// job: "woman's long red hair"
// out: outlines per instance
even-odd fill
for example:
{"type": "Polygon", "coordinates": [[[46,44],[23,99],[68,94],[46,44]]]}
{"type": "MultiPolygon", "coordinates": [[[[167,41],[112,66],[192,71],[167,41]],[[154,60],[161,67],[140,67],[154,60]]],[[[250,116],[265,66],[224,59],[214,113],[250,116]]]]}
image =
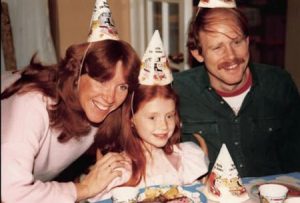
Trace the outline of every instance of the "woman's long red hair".
{"type": "MultiPolygon", "coordinates": [[[[140,65],[140,59],[134,50],[127,42],[120,40],[102,40],[104,41],[93,42],[92,44],[86,43],[70,46],[67,51],[64,59],[57,65],[49,66],[45,66],[32,60],[29,66],[21,73],[21,78],[4,91],[1,95],[1,99],[7,98],[16,93],[20,94],[32,91],[41,92],[44,96],[49,97],[54,101],[54,105],[49,105],[47,110],[49,114],[51,127],[62,131],[58,138],[59,142],[65,142],[69,140],[73,137],[78,137],[85,136],[90,130],[90,124],[79,102],[77,88],[79,75],[87,74],[91,77],[101,82],[110,80],[114,76],[117,62],[121,61],[124,69],[125,79],[129,86],[129,95],[138,83],[137,78],[140,65]],[[82,72],[80,70],[82,64],[82,72]],[[87,55],[84,57],[84,52],[87,55]]],[[[99,126],[99,133],[107,143],[114,139],[109,136],[117,136],[110,133],[115,133],[119,134],[121,122],[116,122],[121,115],[121,110],[116,110],[108,115],[108,116],[99,126]],[[106,140],[104,138],[111,138],[106,140]]]]}

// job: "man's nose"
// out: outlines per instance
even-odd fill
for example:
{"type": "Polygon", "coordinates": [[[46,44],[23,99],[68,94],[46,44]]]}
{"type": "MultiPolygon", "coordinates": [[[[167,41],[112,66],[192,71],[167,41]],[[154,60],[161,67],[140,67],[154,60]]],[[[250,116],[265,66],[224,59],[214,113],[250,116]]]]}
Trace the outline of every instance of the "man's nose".
{"type": "Polygon", "coordinates": [[[235,51],[233,47],[229,45],[229,47],[228,45],[225,49],[225,54],[228,59],[232,59],[235,58],[235,51]]]}

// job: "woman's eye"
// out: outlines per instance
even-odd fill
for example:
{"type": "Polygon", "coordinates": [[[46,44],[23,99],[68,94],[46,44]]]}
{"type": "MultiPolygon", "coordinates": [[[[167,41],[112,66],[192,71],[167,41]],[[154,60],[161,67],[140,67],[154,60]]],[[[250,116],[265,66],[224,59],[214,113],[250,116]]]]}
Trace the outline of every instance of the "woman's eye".
{"type": "Polygon", "coordinates": [[[156,117],[152,116],[148,118],[151,120],[154,120],[155,118],[156,117]]]}
{"type": "Polygon", "coordinates": [[[120,89],[123,91],[127,91],[128,89],[128,85],[120,85],[120,89]]]}
{"type": "Polygon", "coordinates": [[[214,52],[215,51],[220,49],[222,47],[218,46],[217,47],[213,47],[214,52]]]}

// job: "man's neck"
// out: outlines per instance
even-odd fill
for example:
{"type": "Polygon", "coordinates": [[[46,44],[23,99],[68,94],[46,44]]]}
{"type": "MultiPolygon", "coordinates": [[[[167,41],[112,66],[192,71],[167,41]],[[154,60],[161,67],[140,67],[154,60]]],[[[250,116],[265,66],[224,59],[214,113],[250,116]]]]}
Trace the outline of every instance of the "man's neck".
{"type": "Polygon", "coordinates": [[[241,82],[238,84],[234,86],[225,86],[221,88],[216,88],[214,87],[216,91],[220,96],[225,97],[229,97],[236,96],[242,93],[248,89],[252,84],[252,76],[250,71],[249,68],[246,71],[245,75],[241,82]]]}

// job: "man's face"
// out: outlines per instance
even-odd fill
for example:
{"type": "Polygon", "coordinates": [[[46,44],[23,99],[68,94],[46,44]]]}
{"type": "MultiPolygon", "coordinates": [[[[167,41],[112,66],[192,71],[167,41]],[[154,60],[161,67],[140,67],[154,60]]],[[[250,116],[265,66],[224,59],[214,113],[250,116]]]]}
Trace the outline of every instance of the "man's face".
{"type": "Polygon", "coordinates": [[[202,51],[200,55],[205,63],[209,76],[211,84],[213,87],[221,91],[229,92],[234,90],[238,88],[243,85],[246,80],[246,71],[249,59],[249,38],[244,36],[243,34],[232,27],[232,24],[224,22],[211,25],[209,29],[215,32],[208,32],[200,31],[199,37],[201,45],[202,51]]]}

